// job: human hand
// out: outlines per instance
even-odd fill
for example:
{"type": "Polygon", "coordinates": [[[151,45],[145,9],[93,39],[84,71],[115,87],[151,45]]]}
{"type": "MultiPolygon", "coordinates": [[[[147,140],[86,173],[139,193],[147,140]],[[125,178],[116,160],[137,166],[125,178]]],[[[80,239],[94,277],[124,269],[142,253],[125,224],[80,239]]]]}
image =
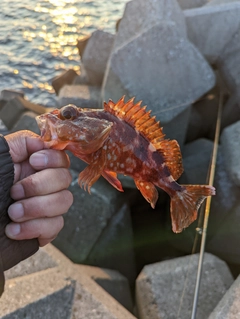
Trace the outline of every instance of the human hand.
{"type": "Polygon", "coordinates": [[[71,176],[68,169],[69,165],[69,160],[64,151],[48,149],[44,149],[44,143],[37,134],[29,131],[21,131],[5,136],[9,146],[14,166],[15,175],[14,180],[14,184],[11,189],[11,197],[16,201],[9,206],[8,213],[13,222],[7,225],[5,232],[8,237],[14,239],[19,240],[37,238],[40,246],[44,246],[55,238],[63,226],[63,219],[62,214],[67,212],[73,201],[73,196],[67,189],[71,182],[71,176]]]}

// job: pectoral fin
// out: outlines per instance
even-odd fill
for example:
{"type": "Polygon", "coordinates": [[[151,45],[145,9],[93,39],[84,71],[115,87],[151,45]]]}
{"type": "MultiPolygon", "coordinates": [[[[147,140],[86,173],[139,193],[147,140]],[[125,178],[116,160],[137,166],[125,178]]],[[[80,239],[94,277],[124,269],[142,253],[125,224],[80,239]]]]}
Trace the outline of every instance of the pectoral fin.
{"type": "Polygon", "coordinates": [[[103,149],[99,150],[94,154],[94,158],[95,160],[80,173],[78,179],[78,183],[82,189],[83,186],[85,191],[88,190],[89,194],[90,192],[91,186],[97,181],[102,174],[103,172],[106,161],[106,153],[103,149]]]}
{"type": "Polygon", "coordinates": [[[158,192],[156,188],[152,183],[140,180],[134,180],[137,188],[138,188],[141,193],[146,200],[150,203],[152,208],[155,208],[155,205],[158,199],[158,192]]]}

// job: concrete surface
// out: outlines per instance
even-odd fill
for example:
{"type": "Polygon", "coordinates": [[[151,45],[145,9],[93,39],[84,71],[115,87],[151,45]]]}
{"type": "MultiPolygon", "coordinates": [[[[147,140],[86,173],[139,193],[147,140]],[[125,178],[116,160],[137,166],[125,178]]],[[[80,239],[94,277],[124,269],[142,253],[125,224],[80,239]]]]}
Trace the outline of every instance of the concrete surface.
{"type": "Polygon", "coordinates": [[[178,2],[175,0],[133,0],[126,3],[125,9],[121,20],[118,26],[118,29],[114,43],[114,51],[120,47],[146,31],[151,28],[155,25],[164,22],[170,22],[177,26],[181,35],[186,37],[186,27],[183,13],[179,6],[178,2]]]}
{"type": "Polygon", "coordinates": [[[236,319],[240,318],[240,275],[234,282],[223,297],[214,310],[210,315],[208,319],[236,319]]]}
{"type": "MultiPolygon", "coordinates": [[[[106,292],[108,288],[121,298],[126,301],[126,296],[130,296],[129,288],[125,278],[117,272],[100,269],[81,265],[75,265],[59,251],[53,246],[49,244],[43,248],[33,256],[19,264],[16,269],[12,268],[5,273],[7,279],[4,293],[0,301],[0,316],[2,319],[43,318],[49,319],[56,318],[70,319],[77,318],[84,319],[82,318],[97,319],[101,318],[112,319],[134,319],[135,317],[106,292]],[[104,281],[106,291],[102,288],[93,280],[94,276],[99,282],[104,281]],[[118,293],[118,286],[119,282],[121,287],[118,293]]],[[[130,304],[130,299],[127,304],[130,304]]]]}
{"type": "Polygon", "coordinates": [[[240,3],[234,2],[223,5],[217,6],[205,6],[198,8],[187,10],[184,11],[186,21],[188,37],[189,39],[211,63],[216,63],[217,60],[222,53],[229,41],[240,27],[240,3]],[[217,36],[218,33],[221,36],[217,36]]]}
{"type": "Polygon", "coordinates": [[[91,85],[101,85],[103,80],[104,75],[108,59],[113,45],[114,39],[114,35],[104,31],[100,30],[95,30],[92,34],[88,40],[83,52],[81,60],[86,72],[91,85]]]}
{"type": "MultiPolygon", "coordinates": [[[[198,259],[198,254],[173,259],[145,266],[136,281],[136,300],[138,308],[139,319],[174,319],[178,318],[185,319],[191,317],[191,312],[197,271],[198,259]]],[[[203,268],[197,313],[197,319],[206,319],[233,282],[232,276],[225,262],[210,254],[206,253],[204,257],[203,268]]]]}

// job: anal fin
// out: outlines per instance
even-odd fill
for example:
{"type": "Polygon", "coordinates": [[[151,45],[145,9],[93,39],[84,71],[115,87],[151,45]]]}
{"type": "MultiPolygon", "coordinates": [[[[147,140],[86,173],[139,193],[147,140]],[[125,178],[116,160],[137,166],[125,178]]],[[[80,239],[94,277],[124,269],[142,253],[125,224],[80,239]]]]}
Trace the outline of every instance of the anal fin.
{"type": "Polygon", "coordinates": [[[148,182],[140,180],[134,180],[137,188],[138,188],[141,193],[146,200],[150,203],[152,208],[155,208],[156,203],[158,199],[158,192],[155,186],[150,182],[148,182]]]}

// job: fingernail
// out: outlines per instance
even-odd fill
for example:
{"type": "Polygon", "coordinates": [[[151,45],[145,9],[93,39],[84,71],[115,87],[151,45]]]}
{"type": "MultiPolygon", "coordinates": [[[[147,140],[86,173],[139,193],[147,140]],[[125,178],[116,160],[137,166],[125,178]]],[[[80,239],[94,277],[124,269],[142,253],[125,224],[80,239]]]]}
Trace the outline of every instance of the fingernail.
{"type": "Polygon", "coordinates": [[[14,221],[23,217],[24,213],[23,205],[20,203],[15,203],[10,206],[9,205],[8,212],[9,216],[13,221],[14,219],[14,221]]]}
{"type": "Polygon", "coordinates": [[[35,167],[39,168],[46,167],[48,160],[48,159],[46,155],[41,153],[35,153],[33,154],[32,154],[29,160],[30,164],[35,167]]]}
{"type": "Polygon", "coordinates": [[[17,200],[18,199],[24,198],[25,196],[25,194],[23,186],[19,183],[20,184],[16,184],[12,186],[11,190],[11,194],[12,198],[17,200]]]}
{"type": "Polygon", "coordinates": [[[5,232],[7,236],[12,238],[13,237],[14,237],[20,233],[21,228],[19,224],[15,224],[13,223],[8,225],[7,224],[5,232]]]}

